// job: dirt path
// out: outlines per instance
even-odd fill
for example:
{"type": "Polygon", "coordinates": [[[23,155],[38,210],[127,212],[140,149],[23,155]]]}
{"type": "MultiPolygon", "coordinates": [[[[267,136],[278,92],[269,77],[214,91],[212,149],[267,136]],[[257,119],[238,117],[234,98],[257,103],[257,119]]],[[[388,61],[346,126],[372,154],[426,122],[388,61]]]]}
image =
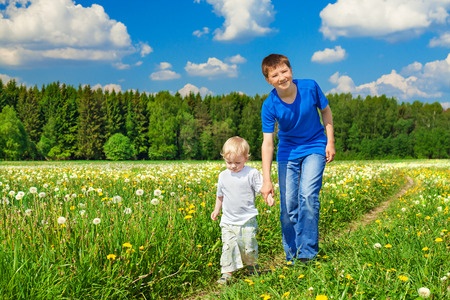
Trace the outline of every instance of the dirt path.
{"type": "Polygon", "coordinates": [[[413,179],[407,176],[407,182],[397,194],[393,196],[371,211],[366,214],[359,220],[354,221],[350,223],[347,230],[345,230],[346,234],[356,230],[359,227],[363,227],[377,219],[379,215],[387,209],[392,202],[401,197],[411,188],[413,187],[414,183],[413,179]]]}

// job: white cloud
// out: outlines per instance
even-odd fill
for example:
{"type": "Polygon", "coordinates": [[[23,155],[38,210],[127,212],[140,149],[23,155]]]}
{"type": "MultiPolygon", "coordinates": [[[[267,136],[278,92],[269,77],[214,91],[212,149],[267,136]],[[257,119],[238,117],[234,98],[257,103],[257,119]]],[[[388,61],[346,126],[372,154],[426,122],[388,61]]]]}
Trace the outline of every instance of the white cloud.
{"type": "Polygon", "coordinates": [[[394,39],[404,36],[412,36],[420,34],[426,29],[433,25],[439,25],[446,26],[446,20],[448,16],[447,10],[450,6],[450,1],[446,0],[387,0],[383,1],[377,0],[338,0],[336,3],[327,5],[321,12],[322,25],[320,30],[326,38],[333,40],[341,36],[348,37],[362,36],[379,37],[394,39]]]}
{"type": "Polygon", "coordinates": [[[220,41],[243,40],[256,37],[264,36],[275,31],[268,26],[274,19],[274,8],[270,0],[248,0],[244,1],[240,0],[206,0],[206,2],[213,6],[215,14],[224,17],[223,27],[214,31],[214,39],[220,41]]]}
{"type": "Polygon", "coordinates": [[[209,77],[209,78],[226,76],[227,77],[237,77],[237,64],[227,64],[218,59],[213,57],[214,58],[209,58],[207,62],[205,63],[196,64],[188,61],[184,69],[189,73],[187,74],[194,76],[209,77]]]}
{"type": "Polygon", "coordinates": [[[193,35],[197,37],[201,37],[201,36],[209,34],[210,31],[208,27],[203,27],[202,30],[195,30],[193,33],[193,35]]]}
{"type": "Polygon", "coordinates": [[[319,63],[332,63],[341,61],[345,59],[347,54],[345,48],[344,50],[341,46],[337,46],[333,49],[329,48],[323,49],[325,50],[315,52],[312,57],[311,61],[319,63]]]}
{"type": "Polygon", "coordinates": [[[201,93],[199,94],[203,97],[207,95],[212,95],[213,93],[205,87],[199,88],[191,84],[186,84],[184,87],[177,91],[181,94],[180,95],[184,97],[190,94],[191,93],[196,94],[201,93]]]}
{"type": "Polygon", "coordinates": [[[429,45],[431,47],[437,47],[439,46],[446,47],[450,48],[450,32],[446,32],[448,33],[445,33],[436,38],[432,38],[434,39],[430,40],[429,45]]]}
{"type": "Polygon", "coordinates": [[[90,89],[94,91],[100,88],[101,89],[104,91],[108,91],[110,92],[115,91],[117,93],[122,91],[122,89],[120,85],[114,84],[107,84],[103,86],[101,84],[97,84],[93,86],[90,89]]]}
{"type": "Polygon", "coordinates": [[[246,63],[247,61],[246,59],[239,54],[236,55],[228,58],[226,60],[231,63],[235,64],[239,64],[246,63]]]}
{"type": "MultiPolygon", "coordinates": [[[[131,44],[130,37],[124,24],[109,18],[102,6],[95,4],[89,7],[84,7],[79,4],[75,4],[72,0],[32,0],[28,1],[16,0],[3,0],[4,9],[0,9],[0,38],[2,42],[0,46],[0,65],[16,66],[27,65],[31,62],[42,61],[50,59],[102,61],[119,61],[123,56],[137,51],[131,44]]],[[[151,48],[144,43],[141,47],[144,54],[148,54],[151,48]]]]}
{"type": "Polygon", "coordinates": [[[17,83],[18,79],[17,78],[13,78],[8,75],[4,74],[0,74],[0,79],[4,85],[5,84],[9,82],[9,81],[14,79],[17,83]]]}
{"type": "Polygon", "coordinates": [[[158,71],[155,72],[150,75],[150,79],[153,80],[160,81],[167,80],[171,80],[180,78],[180,74],[177,73],[171,70],[172,66],[170,63],[166,62],[161,62],[158,67],[158,71]]]}
{"type": "Polygon", "coordinates": [[[152,46],[151,48],[147,43],[141,43],[139,44],[140,48],[140,53],[141,57],[144,57],[153,52],[152,46]]]}
{"type": "Polygon", "coordinates": [[[326,93],[351,93],[357,95],[371,95],[375,96],[384,94],[390,97],[394,97],[400,100],[414,100],[440,98],[445,94],[450,94],[450,53],[448,56],[443,60],[434,61],[423,64],[418,62],[414,62],[402,69],[401,74],[393,69],[390,74],[385,74],[376,80],[371,82],[362,84],[357,86],[351,77],[337,73],[333,74],[329,80],[335,87],[326,93]]]}

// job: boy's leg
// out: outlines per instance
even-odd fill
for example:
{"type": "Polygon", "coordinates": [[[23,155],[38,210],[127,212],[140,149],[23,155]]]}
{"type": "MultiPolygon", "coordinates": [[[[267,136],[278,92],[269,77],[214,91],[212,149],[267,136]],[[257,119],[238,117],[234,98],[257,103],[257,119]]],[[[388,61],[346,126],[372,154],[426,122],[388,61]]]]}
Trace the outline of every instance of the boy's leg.
{"type": "Polygon", "coordinates": [[[300,183],[300,193],[299,200],[300,202],[299,217],[296,242],[299,252],[297,258],[305,260],[314,258],[318,252],[318,245],[319,241],[318,230],[320,204],[319,199],[319,193],[322,186],[323,171],[325,167],[326,161],[324,155],[312,154],[302,159],[300,183]]]}
{"type": "Polygon", "coordinates": [[[280,196],[280,217],[283,247],[285,252],[287,261],[292,261],[296,256],[298,249],[297,250],[296,238],[297,234],[296,229],[299,217],[299,203],[298,198],[299,192],[300,170],[300,164],[299,160],[292,160],[294,161],[278,162],[278,172],[280,196]]]}
{"type": "Polygon", "coordinates": [[[240,229],[239,227],[226,224],[221,225],[222,235],[222,242],[223,244],[222,249],[222,253],[220,262],[221,266],[221,273],[231,273],[243,267],[243,264],[239,248],[238,241],[238,237],[239,231],[237,232],[235,231],[240,229]]]}
{"type": "Polygon", "coordinates": [[[258,245],[256,237],[258,225],[257,227],[257,220],[255,216],[243,225],[241,230],[240,245],[241,254],[243,262],[248,268],[247,269],[252,273],[256,273],[257,264],[258,258],[258,245]]]}

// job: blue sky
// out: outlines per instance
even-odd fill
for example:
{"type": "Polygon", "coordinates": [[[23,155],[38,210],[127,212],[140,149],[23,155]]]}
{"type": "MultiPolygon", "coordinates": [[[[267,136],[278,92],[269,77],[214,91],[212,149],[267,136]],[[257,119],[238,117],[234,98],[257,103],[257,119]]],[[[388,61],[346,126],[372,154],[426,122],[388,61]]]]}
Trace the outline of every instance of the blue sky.
{"type": "Polygon", "coordinates": [[[152,93],[164,90],[185,94],[191,92],[216,95],[241,92],[250,96],[267,94],[271,88],[263,78],[260,68],[261,60],[270,53],[281,53],[290,57],[295,78],[314,78],[326,93],[350,93],[363,96],[384,94],[401,102],[441,102],[446,109],[450,106],[450,0],[340,0],[336,1],[258,0],[129,0],[125,1],[113,0],[0,0],[0,77],[4,83],[11,79],[28,86],[48,84],[57,81],[75,86],[87,84],[105,89],[130,90],[152,93]]]}

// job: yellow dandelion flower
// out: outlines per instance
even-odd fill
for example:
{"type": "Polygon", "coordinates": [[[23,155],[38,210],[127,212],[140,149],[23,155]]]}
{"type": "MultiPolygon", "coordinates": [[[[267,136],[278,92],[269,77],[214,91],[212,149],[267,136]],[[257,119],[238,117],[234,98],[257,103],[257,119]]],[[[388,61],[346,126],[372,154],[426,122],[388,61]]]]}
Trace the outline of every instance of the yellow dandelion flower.
{"type": "Polygon", "coordinates": [[[199,244],[198,243],[197,248],[202,248],[202,245],[199,244]]]}
{"type": "Polygon", "coordinates": [[[417,236],[419,236],[419,238],[422,234],[423,233],[419,231],[418,233],[417,231],[417,236]]]}
{"type": "Polygon", "coordinates": [[[425,220],[430,220],[432,218],[429,216],[427,216],[426,215],[425,220]]]}
{"type": "Polygon", "coordinates": [[[254,285],[254,282],[250,279],[245,279],[244,281],[250,285],[250,286],[254,285]]]}
{"type": "Polygon", "coordinates": [[[124,243],[122,246],[125,248],[132,248],[132,245],[128,242],[124,243]]]}
{"type": "Polygon", "coordinates": [[[289,291],[284,293],[283,292],[282,298],[288,298],[290,296],[290,292],[289,291]]]}
{"type": "Polygon", "coordinates": [[[443,242],[443,239],[439,237],[435,239],[435,242],[440,243],[438,242],[443,242]]]}
{"type": "Polygon", "coordinates": [[[381,220],[377,219],[375,222],[378,224],[381,224],[381,220]]]}
{"type": "Polygon", "coordinates": [[[142,251],[146,248],[144,246],[140,246],[139,249],[140,250],[142,251]]]}
{"type": "Polygon", "coordinates": [[[349,280],[353,280],[353,277],[349,274],[348,274],[344,277],[349,280]]]}
{"type": "Polygon", "coordinates": [[[77,208],[73,205],[71,206],[70,207],[71,212],[72,211],[76,209],[77,208]]]}
{"type": "Polygon", "coordinates": [[[392,248],[392,245],[390,244],[386,244],[384,247],[388,249],[392,248]]]}
{"type": "Polygon", "coordinates": [[[114,254],[108,254],[107,257],[108,260],[115,260],[116,259],[116,255],[114,254]]]}
{"type": "Polygon", "coordinates": [[[424,247],[423,249],[422,247],[422,251],[428,251],[430,249],[428,247],[424,247]]]}
{"type": "Polygon", "coordinates": [[[409,281],[408,280],[409,278],[407,276],[403,275],[399,275],[398,278],[403,282],[409,281]]]}
{"type": "Polygon", "coordinates": [[[183,218],[186,220],[190,219],[194,216],[190,215],[187,215],[183,218]]]}
{"type": "Polygon", "coordinates": [[[328,297],[325,295],[317,295],[315,299],[318,300],[328,300],[328,297]]]}
{"type": "Polygon", "coordinates": [[[304,274],[300,274],[298,277],[298,279],[301,279],[305,277],[305,275],[304,274]]]}
{"type": "Polygon", "coordinates": [[[280,278],[278,279],[283,279],[286,277],[282,274],[281,273],[278,277],[280,278]]]}
{"type": "Polygon", "coordinates": [[[208,262],[207,266],[209,267],[213,266],[213,263],[212,262],[208,262]]]}
{"type": "Polygon", "coordinates": [[[263,300],[267,300],[271,299],[271,296],[268,294],[263,294],[259,297],[263,298],[263,300]]]}

